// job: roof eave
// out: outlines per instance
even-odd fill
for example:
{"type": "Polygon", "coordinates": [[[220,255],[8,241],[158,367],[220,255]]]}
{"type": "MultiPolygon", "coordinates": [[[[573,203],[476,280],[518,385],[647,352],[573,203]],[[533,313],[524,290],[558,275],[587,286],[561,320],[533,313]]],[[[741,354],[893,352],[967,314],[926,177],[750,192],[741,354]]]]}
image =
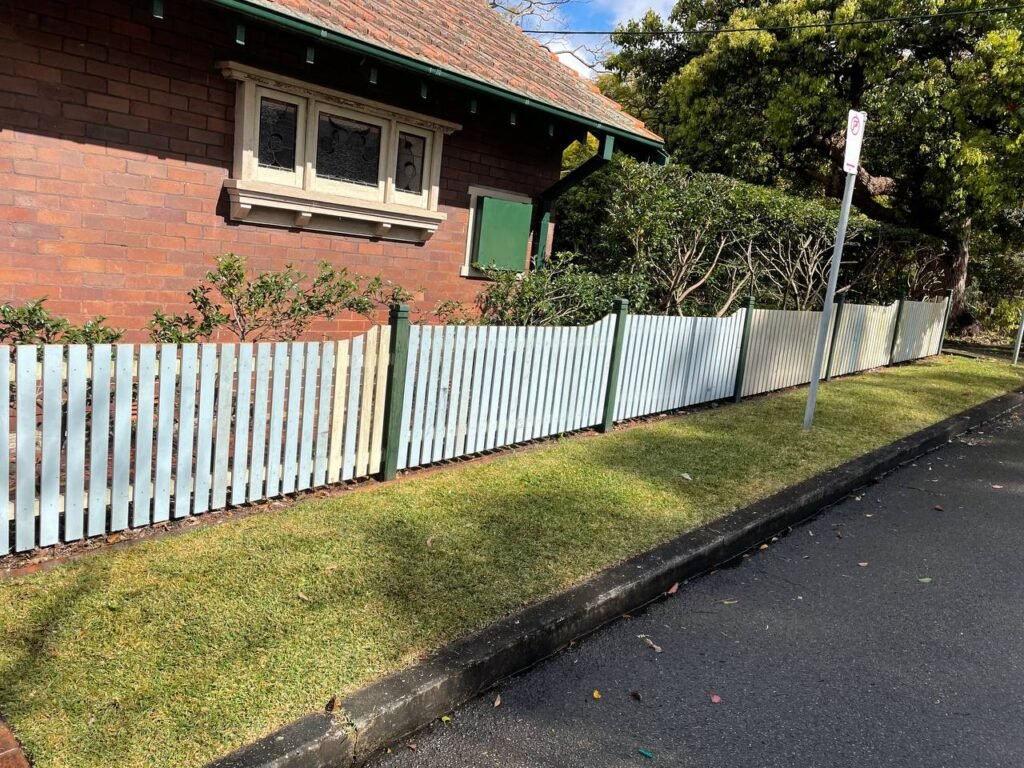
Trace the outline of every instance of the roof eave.
{"type": "Polygon", "coordinates": [[[569,110],[448,70],[326,28],[254,3],[249,0],[205,0],[211,4],[229,9],[277,26],[355,51],[362,54],[484,94],[504,99],[517,105],[529,107],[574,123],[596,134],[608,134],[627,142],[631,142],[653,150],[654,154],[664,151],[664,143],[627,130],[585,117],[569,110]]]}

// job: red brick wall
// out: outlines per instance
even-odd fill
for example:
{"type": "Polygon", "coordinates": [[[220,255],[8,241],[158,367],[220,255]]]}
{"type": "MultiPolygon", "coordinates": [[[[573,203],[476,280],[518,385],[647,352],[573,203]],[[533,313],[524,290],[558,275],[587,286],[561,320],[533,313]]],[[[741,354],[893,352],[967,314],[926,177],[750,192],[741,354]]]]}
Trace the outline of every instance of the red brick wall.
{"type": "MultiPolygon", "coordinates": [[[[482,283],[458,275],[466,254],[468,185],[479,184],[535,195],[559,178],[560,147],[569,142],[565,135],[548,138],[549,126],[510,128],[507,109],[484,103],[483,115],[469,115],[469,97],[431,84],[430,100],[418,103],[419,81],[384,69],[381,84],[371,87],[363,73],[366,63],[319,49],[315,68],[303,64],[306,41],[248,23],[246,47],[234,44],[235,17],[189,0],[167,0],[165,20],[152,19],[149,1],[99,0],[65,3],[48,0],[17,0],[0,4],[0,303],[47,296],[50,309],[76,322],[103,314],[111,325],[127,328],[127,340],[142,340],[154,309],[175,313],[185,309],[185,293],[206,272],[214,255],[230,251],[247,256],[254,269],[274,269],[290,262],[310,274],[322,259],[366,275],[380,274],[418,293],[414,308],[427,311],[449,297],[471,304],[482,283]],[[458,121],[465,127],[445,139],[441,178],[441,208],[449,218],[424,246],[228,222],[222,183],[231,171],[234,87],[214,69],[215,61],[233,58],[458,121]]],[[[365,320],[349,317],[315,330],[336,335],[365,327],[365,320]]]]}

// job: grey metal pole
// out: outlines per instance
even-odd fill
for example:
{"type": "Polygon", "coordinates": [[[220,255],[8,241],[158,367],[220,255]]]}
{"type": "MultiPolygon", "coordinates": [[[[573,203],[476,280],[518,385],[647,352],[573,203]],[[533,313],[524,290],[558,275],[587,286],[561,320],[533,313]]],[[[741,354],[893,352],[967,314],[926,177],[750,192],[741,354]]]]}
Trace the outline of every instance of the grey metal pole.
{"type": "Polygon", "coordinates": [[[828,341],[828,334],[838,276],[856,177],[856,173],[847,173],[840,216],[819,329],[812,365],[810,386],[803,425],[805,432],[812,427],[825,348],[828,341]]]}
{"type": "Polygon", "coordinates": [[[1021,322],[1016,339],[1013,360],[1013,364],[1015,367],[1018,363],[1022,342],[1024,339],[1024,310],[1021,313],[1021,322]]]}

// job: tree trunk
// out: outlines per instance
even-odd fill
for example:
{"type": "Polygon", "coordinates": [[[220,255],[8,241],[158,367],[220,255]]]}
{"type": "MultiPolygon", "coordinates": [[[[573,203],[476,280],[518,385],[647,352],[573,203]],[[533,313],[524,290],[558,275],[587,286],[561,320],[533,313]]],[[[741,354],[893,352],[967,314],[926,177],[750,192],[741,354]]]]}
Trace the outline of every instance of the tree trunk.
{"type": "Polygon", "coordinates": [[[963,331],[973,325],[975,320],[968,310],[966,299],[968,268],[970,253],[970,243],[972,227],[971,219],[967,218],[964,222],[952,241],[947,270],[946,283],[948,288],[953,290],[949,323],[951,330],[963,331]]]}

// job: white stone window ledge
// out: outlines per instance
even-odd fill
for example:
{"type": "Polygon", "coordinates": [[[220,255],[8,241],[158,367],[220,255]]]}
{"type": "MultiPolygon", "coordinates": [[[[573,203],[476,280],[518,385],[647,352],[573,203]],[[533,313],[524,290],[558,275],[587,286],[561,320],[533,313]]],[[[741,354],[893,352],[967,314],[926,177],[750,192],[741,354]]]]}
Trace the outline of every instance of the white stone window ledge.
{"type": "Polygon", "coordinates": [[[416,243],[425,243],[447,218],[447,214],[390,203],[368,201],[309,191],[271,183],[227,179],[224,184],[230,203],[230,217],[233,221],[263,225],[416,243]]]}

